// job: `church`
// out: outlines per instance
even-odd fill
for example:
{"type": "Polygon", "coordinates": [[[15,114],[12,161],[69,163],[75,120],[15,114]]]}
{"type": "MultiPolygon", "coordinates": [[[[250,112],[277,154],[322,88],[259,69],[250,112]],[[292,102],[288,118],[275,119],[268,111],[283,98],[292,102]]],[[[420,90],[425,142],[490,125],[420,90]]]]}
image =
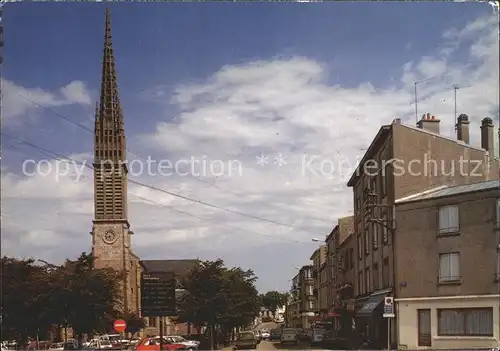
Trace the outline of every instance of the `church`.
{"type": "MultiPolygon", "coordinates": [[[[100,100],[96,103],[95,118],[94,143],[94,216],[91,234],[92,238],[92,253],[94,257],[95,268],[109,267],[123,273],[122,292],[122,309],[126,311],[135,312],[140,316],[140,277],[143,272],[174,272],[178,277],[186,274],[197,264],[198,259],[180,260],[141,260],[133,251],[130,238],[134,234],[128,219],[127,185],[128,181],[126,137],[123,112],[120,104],[114,54],[112,44],[110,9],[106,6],[104,45],[100,94],[100,100]]],[[[185,334],[186,325],[175,325],[171,319],[165,317],[164,324],[164,334],[185,334]]],[[[148,327],[142,334],[154,335],[159,334],[159,318],[146,318],[148,327]]]]}

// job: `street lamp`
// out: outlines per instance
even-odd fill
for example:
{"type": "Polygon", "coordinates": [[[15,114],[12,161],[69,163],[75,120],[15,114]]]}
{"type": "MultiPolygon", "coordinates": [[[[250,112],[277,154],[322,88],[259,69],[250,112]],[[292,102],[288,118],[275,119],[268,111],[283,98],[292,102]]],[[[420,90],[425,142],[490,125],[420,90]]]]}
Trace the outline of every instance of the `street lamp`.
{"type": "Polygon", "coordinates": [[[322,242],[325,241],[317,238],[316,238],[312,238],[311,241],[314,242],[322,242]]]}

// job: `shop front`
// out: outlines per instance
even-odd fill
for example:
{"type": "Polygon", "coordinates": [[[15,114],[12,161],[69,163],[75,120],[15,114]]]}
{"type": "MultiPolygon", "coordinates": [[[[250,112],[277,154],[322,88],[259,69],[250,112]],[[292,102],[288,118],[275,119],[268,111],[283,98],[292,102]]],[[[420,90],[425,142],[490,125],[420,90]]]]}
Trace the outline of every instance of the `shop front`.
{"type": "Polygon", "coordinates": [[[385,290],[383,291],[378,291],[357,301],[355,307],[356,323],[355,321],[356,334],[372,348],[377,349],[386,349],[388,342],[388,333],[389,323],[394,322],[383,317],[384,303],[385,297],[389,295],[391,290],[385,290]]]}

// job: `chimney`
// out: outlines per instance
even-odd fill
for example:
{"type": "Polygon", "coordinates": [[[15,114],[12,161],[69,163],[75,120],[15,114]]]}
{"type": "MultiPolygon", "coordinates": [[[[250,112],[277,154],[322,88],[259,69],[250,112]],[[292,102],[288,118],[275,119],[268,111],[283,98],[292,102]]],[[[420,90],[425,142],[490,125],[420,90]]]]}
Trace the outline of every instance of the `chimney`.
{"type": "Polygon", "coordinates": [[[432,116],[428,113],[423,115],[421,120],[417,123],[417,127],[424,130],[437,134],[439,134],[439,122],[441,121],[434,116],[432,116]]]}
{"type": "Polygon", "coordinates": [[[493,136],[494,130],[494,126],[491,118],[487,117],[482,120],[481,125],[481,147],[486,150],[492,155],[493,155],[494,149],[494,140],[493,136]]]}
{"type": "Polygon", "coordinates": [[[470,141],[469,136],[469,124],[470,124],[468,116],[466,114],[462,114],[458,117],[456,127],[457,135],[457,139],[469,144],[470,141]]]}

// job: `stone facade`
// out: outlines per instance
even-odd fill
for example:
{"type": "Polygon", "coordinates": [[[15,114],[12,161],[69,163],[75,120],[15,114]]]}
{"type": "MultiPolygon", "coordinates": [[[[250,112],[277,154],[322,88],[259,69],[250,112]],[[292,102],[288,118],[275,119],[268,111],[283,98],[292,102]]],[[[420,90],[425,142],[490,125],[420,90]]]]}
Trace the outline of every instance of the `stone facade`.
{"type": "MultiPolygon", "coordinates": [[[[382,126],[372,142],[358,168],[347,184],[353,188],[356,256],[354,263],[355,280],[354,291],[356,298],[357,309],[361,309],[365,301],[376,295],[395,294],[394,273],[394,244],[399,232],[395,215],[395,200],[438,186],[445,185],[452,186],[472,183],[484,180],[499,179],[499,160],[493,156],[493,125],[490,118],[484,118],[482,122],[482,145],[489,150],[468,144],[468,129],[461,125],[469,118],[463,114],[457,124],[462,140],[445,137],[439,134],[439,120],[428,114],[423,116],[416,127],[405,125],[397,118],[391,125],[382,126]],[[368,199],[367,190],[374,195],[377,206],[373,209],[373,218],[379,219],[379,223],[369,222],[364,205],[368,199]]],[[[379,348],[387,344],[387,335],[386,324],[381,324],[383,314],[379,311],[369,318],[360,318],[357,328],[371,334],[371,338],[380,340],[379,348]]],[[[391,319],[391,338],[393,345],[396,341],[396,323],[391,319]]]]}
{"type": "Polygon", "coordinates": [[[110,267],[123,274],[123,280],[121,284],[122,302],[119,307],[124,311],[139,312],[140,295],[140,268],[138,262],[138,257],[133,254],[131,247],[131,238],[132,232],[128,223],[127,202],[127,169],[125,165],[126,155],[126,146],[123,115],[119,102],[114,59],[111,37],[110,13],[107,7],[106,12],[104,52],[102,64],[101,91],[100,102],[96,105],[94,147],[94,218],[92,232],[92,251],[94,258],[95,268],[110,267]]]}
{"type": "Polygon", "coordinates": [[[398,223],[398,236],[395,242],[396,309],[398,320],[399,344],[405,345],[410,349],[426,347],[435,349],[474,348],[494,348],[500,341],[500,181],[488,181],[453,187],[440,187],[397,201],[396,216],[398,223]],[[453,335],[447,330],[440,330],[440,326],[448,326],[456,314],[467,312],[474,316],[468,322],[468,327],[474,329],[477,335],[472,335],[466,330],[453,330],[453,335]],[[410,322],[420,319],[420,325],[417,329],[408,327],[410,322]],[[447,312],[449,317],[440,317],[441,311],[447,312]],[[448,215],[452,209],[453,215],[448,215]]]}

